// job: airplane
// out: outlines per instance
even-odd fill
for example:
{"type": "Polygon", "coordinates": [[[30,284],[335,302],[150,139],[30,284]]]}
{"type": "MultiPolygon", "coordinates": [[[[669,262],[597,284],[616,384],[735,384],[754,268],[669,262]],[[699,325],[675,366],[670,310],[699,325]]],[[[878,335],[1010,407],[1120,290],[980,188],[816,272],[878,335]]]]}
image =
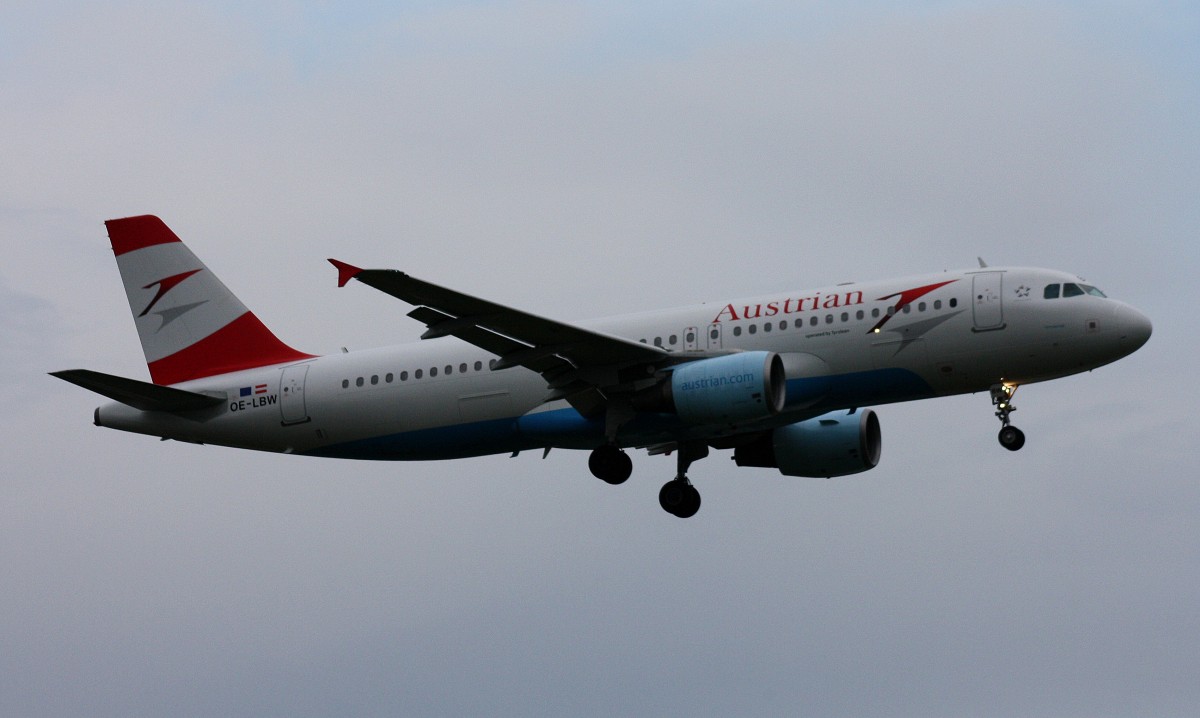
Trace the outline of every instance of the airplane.
{"type": "Polygon", "coordinates": [[[94,425],[186,442],[307,456],[375,460],[436,460],[554,449],[588,450],[590,473],[609,484],[622,484],[633,473],[628,449],[676,455],[676,473],[659,491],[660,507],[680,519],[696,515],[702,500],[687,471],[712,450],[731,450],[736,466],[774,469],[786,476],[829,478],[870,470],[881,461],[881,429],[874,405],[987,391],[1000,423],[999,444],[1015,452],[1026,438],[1010,421],[1016,388],[1091,370],[1131,354],[1148,341],[1153,327],[1147,317],[1075,275],[1046,269],[990,266],[871,282],[854,282],[569,324],[482,299],[393,270],[360,268],[332,258],[339,284],[364,283],[413,307],[406,314],[426,327],[419,343],[317,356],[283,344],[156,216],[144,215],[105,222],[149,370],[151,383],[78,368],[50,374],[112,399],[94,410],[94,425]]]}

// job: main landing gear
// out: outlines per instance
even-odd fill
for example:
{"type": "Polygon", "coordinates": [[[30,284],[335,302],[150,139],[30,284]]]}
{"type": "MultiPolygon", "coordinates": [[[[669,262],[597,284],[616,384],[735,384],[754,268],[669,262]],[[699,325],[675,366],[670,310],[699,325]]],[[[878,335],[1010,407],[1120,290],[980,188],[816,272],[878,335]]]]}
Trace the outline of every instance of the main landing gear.
{"type": "MultiPolygon", "coordinates": [[[[702,442],[684,442],[677,447],[677,476],[663,485],[659,493],[660,504],[665,511],[680,518],[689,518],[697,513],[701,504],[700,494],[687,478],[686,473],[692,462],[706,457],[709,453],[708,446],[702,442]]],[[[594,476],[612,485],[624,483],[632,473],[632,461],[624,451],[612,444],[606,444],[593,450],[589,458],[589,469],[594,476]]]]}
{"type": "Polygon", "coordinates": [[[694,461],[704,458],[709,454],[708,447],[705,443],[686,442],[680,444],[677,449],[677,474],[674,479],[664,484],[659,493],[660,506],[669,513],[680,518],[689,518],[697,513],[701,504],[701,498],[697,489],[691,484],[686,475],[687,470],[694,461]]]}
{"type": "Polygon", "coordinates": [[[997,407],[995,414],[1003,424],[998,436],[998,442],[1005,448],[1011,451],[1018,451],[1025,443],[1025,435],[1021,430],[1010,424],[1009,414],[1017,409],[1011,402],[1011,398],[1017,389],[1016,385],[999,384],[991,386],[990,391],[993,405],[997,407]]]}
{"type": "Polygon", "coordinates": [[[632,473],[632,461],[626,453],[616,446],[611,444],[598,447],[593,450],[589,458],[589,469],[594,476],[612,485],[617,485],[626,481],[632,473]]]}

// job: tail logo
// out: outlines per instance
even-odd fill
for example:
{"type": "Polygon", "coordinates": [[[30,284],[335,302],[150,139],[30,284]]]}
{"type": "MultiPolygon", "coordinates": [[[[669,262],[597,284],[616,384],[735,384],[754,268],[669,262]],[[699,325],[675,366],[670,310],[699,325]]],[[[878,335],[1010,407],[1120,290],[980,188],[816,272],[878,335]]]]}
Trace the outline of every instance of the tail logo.
{"type": "Polygon", "coordinates": [[[138,316],[141,317],[146,316],[149,312],[162,298],[165,294],[189,277],[201,271],[201,269],[194,269],[153,282],[144,286],[143,289],[149,289],[157,285],[158,289],[156,295],[146,307],[138,316]]]}
{"type": "MultiPolygon", "coordinates": [[[[164,295],[189,277],[201,271],[202,268],[192,270],[171,276],[146,285],[142,289],[149,289],[156,286],[158,287],[156,294],[152,300],[137,317],[145,317],[155,305],[161,300],[164,295]]],[[[207,302],[207,299],[198,302],[182,305],[155,312],[163,320],[157,331],[161,331],[166,326],[186,313],[207,302]]]]}

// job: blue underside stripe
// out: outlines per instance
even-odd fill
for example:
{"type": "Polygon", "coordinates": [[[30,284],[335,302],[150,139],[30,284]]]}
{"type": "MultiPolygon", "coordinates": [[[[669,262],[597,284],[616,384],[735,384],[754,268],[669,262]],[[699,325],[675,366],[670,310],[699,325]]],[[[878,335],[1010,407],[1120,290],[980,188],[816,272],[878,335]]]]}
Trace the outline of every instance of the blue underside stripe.
{"type": "MultiPolygon", "coordinates": [[[[573,409],[566,408],[518,417],[459,424],[387,435],[330,445],[302,453],[313,456],[375,460],[423,460],[461,458],[535,449],[550,445],[584,449],[595,445],[603,438],[603,421],[586,419],[573,409]]],[[[934,393],[931,387],[915,373],[901,369],[887,369],[833,376],[793,379],[787,381],[788,405],[819,413],[852,407],[867,406],[932,397],[934,393]]],[[[668,440],[679,432],[686,432],[687,428],[672,414],[641,415],[622,428],[621,437],[623,445],[640,445],[668,440]]]]}

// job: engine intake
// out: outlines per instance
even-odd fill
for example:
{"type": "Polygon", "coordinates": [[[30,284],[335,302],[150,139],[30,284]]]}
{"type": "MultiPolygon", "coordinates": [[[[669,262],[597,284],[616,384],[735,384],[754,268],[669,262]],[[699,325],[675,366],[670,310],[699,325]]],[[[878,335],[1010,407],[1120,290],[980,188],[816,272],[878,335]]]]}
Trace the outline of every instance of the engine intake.
{"type": "Polygon", "coordinates": [[[868,409],[856,411],[839,411],[774,429],[753,442],[737,448],[733,457],[737,465],[778,469],[784,476],[824,478],[854,474],[874,468],[878,464],[881,454],[881,434],[879,421],[874,411],[868,409]]]}

